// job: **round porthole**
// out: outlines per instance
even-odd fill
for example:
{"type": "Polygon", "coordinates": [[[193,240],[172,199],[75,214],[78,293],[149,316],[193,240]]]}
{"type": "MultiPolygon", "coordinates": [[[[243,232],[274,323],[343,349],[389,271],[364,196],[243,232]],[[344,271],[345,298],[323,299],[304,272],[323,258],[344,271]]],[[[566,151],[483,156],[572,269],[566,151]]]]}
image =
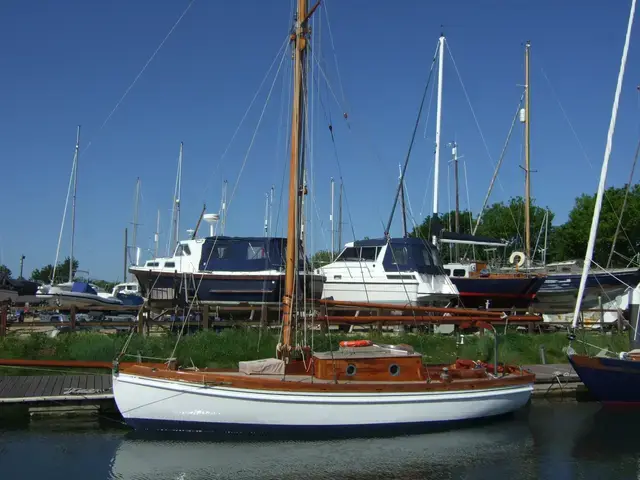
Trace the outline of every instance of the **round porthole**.
{"type": "Polygon", "coordinates": [[[393,376],[398,376],[400,372],[400,367],[396,364],[391,364],[389,367],[389,373],[393,376]]]}
{"type": "Polygon", "coordinates": [[[346,371],[347,376],[354,376],[357,370],[355,365],[353,364],[348,364],[346,371]]]}

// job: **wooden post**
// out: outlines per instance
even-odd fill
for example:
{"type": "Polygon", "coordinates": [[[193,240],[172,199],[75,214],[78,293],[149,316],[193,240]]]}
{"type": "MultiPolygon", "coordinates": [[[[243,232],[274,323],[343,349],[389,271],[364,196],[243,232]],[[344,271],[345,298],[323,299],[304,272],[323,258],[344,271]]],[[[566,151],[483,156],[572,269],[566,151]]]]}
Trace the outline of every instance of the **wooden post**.
{"type": "Polygon", "coordinates": [[[204,330],[208,330],[209,328],[209,306],[207,305],[203,305],[203,307],[201,319],[201,329],[204,330]]]}
{"type": "Polygon", "coordinates": [[[76,327],[76,314],[77,310],[76,306],[72,306],[70,310],[70,328],[72,332],[75,331],[76,327]]]}
{"type": "MultiPolygon", "coordinates": [[[[378,334],[382,334],[383,330],[383,324],[381,321],[377,321],[379,322],[376,322],[376,329],[378,334]]],[[[376,312],[376,316],[380,316],[381,315],[381,311],[380,309],[376,309],[375,314],[376,312]]]]}
{"type": "Polygon", "coordinates": [[[264,301],[261,306],[260,321],[260,329],[262,329],[266,328],[268,321],[268,309],[267,305],[264,301]]]}
{"type": "Polygon", "coordinates": [[[598,294],[598,304],[600,315],[601,332],[604,332],[605,325],[604,312],[602,300],[602,296],[598,294]]]}
{"type": "Polygon", "coordinates": [[[145,325],[146,321],[145,320],[145,309],[141,308],[138,314],[137,331],[138,334],[140,334],[144,335],[145,325]]]}
{"type": "Polygon", "coordinates": [[[7,322],[8,308],[5,304],[1,309],[0,314],[0,338],[4,338],[6,336],[7,328],[7,322]]]}

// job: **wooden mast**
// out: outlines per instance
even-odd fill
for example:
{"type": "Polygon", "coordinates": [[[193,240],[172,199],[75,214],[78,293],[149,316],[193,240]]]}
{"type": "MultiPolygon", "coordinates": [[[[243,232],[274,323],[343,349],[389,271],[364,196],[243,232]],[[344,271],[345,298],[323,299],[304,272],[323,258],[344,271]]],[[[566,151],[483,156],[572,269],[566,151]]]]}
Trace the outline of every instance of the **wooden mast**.
{"type": "Polygon", "coordinates": [[[298,272],[298,242],[299,238],[298,223],[299,197],[301,193],[299,178],[299,165],[301,152],[303,95],[303,83],[305,79],[303,73],[307,43],[306,35],[307,31],[306,25],[310,15],[314,12],[318,5],[317,4],[307,13],[307,0],[297,0],[297,13],[295,30],[291,37],[294,47],[292,120],[291,125],[291,146],[289,188],[286,259],[285,282],[285,290],[283,300],[283,335],[280,353],[283,358],[287,358],[291,347],[291,326],[294,309],[295,285],[298,272]]]}
{"type": "Polygon", "coordinates": [[[531,256],[530,208],[530,191],[531,187],[530,176],[530,70],[529,66],[530,50],[530,42],[527,41],[525,47],[525,238],[526,258],[527,266],[530,266],[531,256]]]}

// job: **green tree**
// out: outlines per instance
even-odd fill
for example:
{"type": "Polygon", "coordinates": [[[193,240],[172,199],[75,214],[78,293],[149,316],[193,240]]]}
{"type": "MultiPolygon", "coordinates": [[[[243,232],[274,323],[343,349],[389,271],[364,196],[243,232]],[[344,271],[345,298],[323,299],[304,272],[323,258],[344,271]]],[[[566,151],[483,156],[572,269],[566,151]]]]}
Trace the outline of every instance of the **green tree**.
{"type": "Polygon", "coordinates": [[[92,283],[101,288],[107,292],[111,292],[116,284],[115,282],[111,282],[103,280],[91,280],[91,284],[92,283]]]}
{"type": "MultiPolygon", "coordinates": [[[[520,197],[513,197],[507,203],[498,202],[491,205],[486,209],[475,235],[490,237],[507,241],[510,245],[502,252],[497,252],[500,257],[504,254],[507,258],[513,250],[524,250],[524,200],[520,197]]],[[[539,232],[544,228],[544,220],[546,209],[537,206],[532,203],[530,210],[531,214],[531,240],[532,256],[539,232]]],[[[461,211],[460,216],[460,233],[471,234],[478,219],[468,211],[461,211]]],[[[431,217],[429,215],[410,235],[427,239],[431,239],[431,217]]],[[[445,230],[454,231],[454,224],[455,212],[446,212],[440,218],[442,226],[445,230]]],[[[482,247],[475,247],[476,260],[490,260],[493,254],[485,251],[482,247]]],[[[454,260],[454,248],[442,247],[441,254],[444,262],[454,260]]],[[[461,246],[461,255],[473,256],[469,247],[461,246]]],[[[553,241],[551,227],[547,238],[550,246],[553,241]]],[[[549,225],[551,226],[554,216],[553,212],[549,212],[549,225]]],[[[543,246],[543,237],[541,237],[539,251],[543,246]]]]}
{"type": "MultiPolygon", "coordinates": [[[[51,280],[54,268],[52,264],[48,264],[38,269],[34,269],[31,274],[31,280],[38,281],[48,284],[51,280]]],[[[63,262],[59,262],[55,270],[55,277],[52,282],[55,284],[65,282],[69,280],[69,269],[70,259],[68,256],[63,262]]],[[[74,259],[73,264],[73,276],[77,272],[79,265],[78,260],[74,259]]]]}
{"type": "Polygon", "coordinates": [[[10,277],[12,276],[12,272],[11,271],[6,265],[2,264],[0,264],[0,276],[7,275],[5,276],[10,277]]]}
{"type": "MultiPolygon", "coordinates": [[[[565,259],[584,258],[595,205],[595,195],[588,195],[584,194],[575,200],[574,206],[570,212],[568,221],[560,229],[561,237],[559,241],[562,247],[559,255],[565,259]]],[[[612,259],[612,266],[626,266],[638,250],[640,239],[640,184],[631,186],[629,193],[625,210],[622,214],[621,228],[615,246],[615,253],[612,259]]],[[[626,186],[618,188],[613,187],[606,189],[599,220],[598,229],[594,251],[594,259],[600,266],[606,266],[624,200],[626,186]]]]}
{"type": "Polygon", "coordinates": [[[321,267],[331,262],[331,252],[324,250],[320,250],[313,254],[310,260],[310,264],[313,269],[321,267]]]}

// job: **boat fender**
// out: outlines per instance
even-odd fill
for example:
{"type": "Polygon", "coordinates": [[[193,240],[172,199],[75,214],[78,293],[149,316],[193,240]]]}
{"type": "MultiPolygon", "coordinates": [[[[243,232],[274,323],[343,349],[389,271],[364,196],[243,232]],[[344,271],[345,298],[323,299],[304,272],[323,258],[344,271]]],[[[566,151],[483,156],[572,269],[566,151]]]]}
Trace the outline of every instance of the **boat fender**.
{"type": "Polygon", "coordinates": [[[524,263],[526,257],[524,253],[519,251],[513,251],[509,258],[509,262],[512,264],[516,263],[517,267],[521,267],[524,263]],[[515,261],[517,257],[518,259],[517,264],[515,261]]]}
{"type": "Polygon", "coordinates": [[[348,341],[340,341],[339,346],[344,348],[347,347],[363,347],[372,346],[373,342],[369,340],[352,340],[348,341]]]}

